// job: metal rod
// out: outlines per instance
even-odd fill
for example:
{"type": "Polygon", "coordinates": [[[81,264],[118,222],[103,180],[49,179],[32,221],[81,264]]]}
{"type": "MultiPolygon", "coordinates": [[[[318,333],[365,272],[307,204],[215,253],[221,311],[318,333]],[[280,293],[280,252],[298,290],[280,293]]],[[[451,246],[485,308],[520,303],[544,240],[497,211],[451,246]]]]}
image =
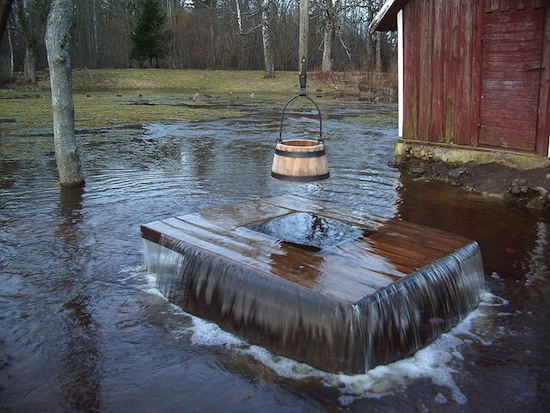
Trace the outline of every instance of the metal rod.
{"type": "Polygon", "coordinates": [[[307,62],[305,58],[302,61],[302,67],[301,72],[299,76],[300,90],[300,96],[306,96],[306,92],[307,74],[307,62]]]}
{"type": "Polygon", "coordinates": [[[298,65],[299,69],[302,65],[303,59],[308,60],[308,48],[309,26],[309,0],[300,0],[300,9],[299,32],[299,42],[298,65]]]}

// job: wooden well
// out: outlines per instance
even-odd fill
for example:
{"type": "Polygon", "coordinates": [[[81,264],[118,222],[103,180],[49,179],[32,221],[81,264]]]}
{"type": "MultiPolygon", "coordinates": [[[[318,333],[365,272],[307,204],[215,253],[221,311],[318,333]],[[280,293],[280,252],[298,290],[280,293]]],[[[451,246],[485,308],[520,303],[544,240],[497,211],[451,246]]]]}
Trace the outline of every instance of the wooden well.
{"type": "Polygon", "coordinates": [[[385,364],[410,355],[453,327],[478,305],[484,286],[484,275],[478,243],[459,236],[396,219],[381,221],[346,211],[344,207],[290,195],[285,195],[216,208],[142,225],[146,264],[149,271],[156,274],[158,288],[169,300],[191,314],[215,322],[222,328],[276,353],[330,372],[361,373],[379,364],[385,364]]]}

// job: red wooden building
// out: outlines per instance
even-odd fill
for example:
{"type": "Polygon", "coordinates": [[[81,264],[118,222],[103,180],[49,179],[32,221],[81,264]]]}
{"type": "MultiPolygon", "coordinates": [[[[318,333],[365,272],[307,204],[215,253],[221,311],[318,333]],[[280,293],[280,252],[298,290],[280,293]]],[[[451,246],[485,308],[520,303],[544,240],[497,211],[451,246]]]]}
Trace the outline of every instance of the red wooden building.
{"type": "Polygon", "coordinates": [[[400,103],[399,132],[403,144],[445,148],[453,150],[459,147],[495,149],[547,158],[549,154],[550,124],[550,98],[549,87],[550,55],[550,0],[388,0],[371,26],[371,31],[398,30],[399,46],[399,91],[400,103]]]}

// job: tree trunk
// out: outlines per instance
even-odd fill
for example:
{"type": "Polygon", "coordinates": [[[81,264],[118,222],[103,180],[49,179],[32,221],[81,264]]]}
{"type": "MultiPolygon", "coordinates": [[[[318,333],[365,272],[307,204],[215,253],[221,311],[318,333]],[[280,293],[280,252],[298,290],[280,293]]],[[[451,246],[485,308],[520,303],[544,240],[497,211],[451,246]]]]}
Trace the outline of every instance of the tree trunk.
{"type": "Polygon", "coordinates": [[[70,32],[73,20],[73,0],[53,0],[52,7],[48,18],[46,36],[46,43],[51,83],[55,154],[61,187],[76,187],[84,184],[79,153],[75,138],[74,117],[74,107],[72,95],[72,83],[71,64],[69,52],[70,48],[70,32]]]}
{"type": "Polygon", "coordinates": [[[4,33],[7,26],[13,0],[0,0],[0,43],[1,41],[4,33]]]}
{"type": "Polygon", "coordinates": [[[262,33],[264,56],[265,74],[265,78],[275,78],[274,63],[273,48],[272,43],[270,26],[269,22],[270,18],[270,12],[269,7],[270,5],[269,0],[262,0],[262,33]]]}
{"type": "Polygon", "coordinates": [[[323,45],[324,43],[323,50],[322,63],[321,72],[328,72],[332,71],[332,52],[334,35],[334,31],[332,23],[327,22],[327,26],[325,29],[323,39],[323,45]]]}
{"type": "Polygon", "coordinates": [[[239,32],[242,36],[244,34],[243,25],[243,21],[241,12],[240,8],[240,4],[239,0],[235,0],[236,9],[238,28],[239,28],[239,32]]]}
{"type": "Polygon", "coordinates": [[[9,77],[13,76],[14,70],[14,52],[12,36],[13,37],[11,30],[11,27],[8,27],[8,34],[7,32],[8,43],[9,53],[8,51],[9,57],[9,77]]]}
{"type": "Polygon", "coordinates": [[[32,83],[36,83],[36,57],[37,53],[34,44],[27,43],[26,47],[24,63],[24,80],[32,83]]]}
{"type": "Polygon", "coordinates": [[[210,59],[209,57],[210,63],[209,62],[210,66],[211,69],[215,69],[217,64],[216,57],[217,56],[216,51],[216,44],[215,39],[216,39],[213,21],[211,14],[210,15],[209,35],[210,37],[210,59]]]}
{"type": "Polygon", "coordinates": [[[92,30],[92,36],[93,56],[92,54],[93,60],[93,67],[98,69],[99,65],[99,53],[98,30],[98,23],[97,12],[96,1],[94,0],[92,5],[93,9],[92,30]]]}
{"type": "Polygon", "coordinates": [[[9,27],[8,27],[4,36],[0,40],[0,82],[7,80],[13,75],[13,49],[11,35],[11,31],[9,27]]]}
{"type": "Polygon", "coordinates": [[[323,33],[323,60],[321,63],[321,72],[332,72],[332,50],[336,33],[336,19],[338,15],[337,11],[339,2],[338,1],[334,2],[331,0],[327,0],[325,5],[326,9],[324,10],[325,16],[325,27],[323,33]]]}
{"type": "Polygon", "coordinates": [[[376,35],[375,39],[376,45],[375,62],[375,66],[377,71],[382,72],[383,68],[382,60],[381,45],[381,36],[380,32],[377,32],[376,35]]]}

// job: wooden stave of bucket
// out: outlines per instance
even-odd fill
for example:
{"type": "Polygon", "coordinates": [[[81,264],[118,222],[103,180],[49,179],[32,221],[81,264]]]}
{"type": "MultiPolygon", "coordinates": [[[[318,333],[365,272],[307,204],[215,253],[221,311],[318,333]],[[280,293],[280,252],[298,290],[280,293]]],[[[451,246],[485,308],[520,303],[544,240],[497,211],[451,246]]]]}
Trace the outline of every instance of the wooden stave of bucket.
{"type": "Polygon", "coordinates": [[[276,146],[275,154],[273,160],[271,175],[273,179],[296,183],[308,183],[325,180],[330,177],[324,144],[322,140],[300,139],[291,139],[287,140],[278,140],[276,146]]]}

